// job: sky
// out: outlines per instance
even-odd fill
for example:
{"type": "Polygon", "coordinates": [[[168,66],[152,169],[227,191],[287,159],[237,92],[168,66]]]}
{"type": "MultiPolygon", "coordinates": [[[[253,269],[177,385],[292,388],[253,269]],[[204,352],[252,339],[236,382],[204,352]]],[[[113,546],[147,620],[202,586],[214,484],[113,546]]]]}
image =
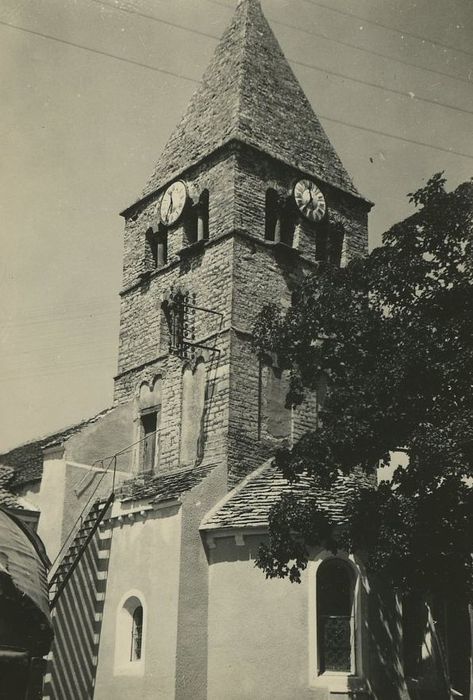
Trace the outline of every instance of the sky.
{"type": "MultiPolygon", "coordinates": [[[[116,367],[122,258],[123,222],[118,213],[135,200],[148,179],[166,141],[190,99],[220,37],[231,17],[236,0],[2,0],[0,7],[0,55],[2,78],[0,84],[0,219],[1,223],[0,308],[0,451],[90,417],[111,404],[116,367]]],[[[450,190],[473,175],[473,2],[465,0],[262,0],[262,7],[284,51],[335,148],[360,191],[376,204],[370,216],[370,246],[379,245],[384,230],[413,212],[405,194],[419,188],[432,174],[444,169],[450,190]]]]}

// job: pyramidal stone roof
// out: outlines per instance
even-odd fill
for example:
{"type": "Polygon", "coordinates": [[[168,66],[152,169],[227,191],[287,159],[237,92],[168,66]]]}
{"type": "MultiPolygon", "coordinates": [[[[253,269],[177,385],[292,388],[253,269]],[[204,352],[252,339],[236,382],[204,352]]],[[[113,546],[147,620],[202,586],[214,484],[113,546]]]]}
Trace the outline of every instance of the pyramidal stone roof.
{"type": "Polygon", "coordinates": [[[213,57],[184,115],[169,139],[142,196],[148,195],[215,150],[234,139],[252,146],[301,170],[354,195],[360,197],[321,125],[281,49],[261,9],[259,0],[240,0],[230,25],[220,40],[213,57]]]}

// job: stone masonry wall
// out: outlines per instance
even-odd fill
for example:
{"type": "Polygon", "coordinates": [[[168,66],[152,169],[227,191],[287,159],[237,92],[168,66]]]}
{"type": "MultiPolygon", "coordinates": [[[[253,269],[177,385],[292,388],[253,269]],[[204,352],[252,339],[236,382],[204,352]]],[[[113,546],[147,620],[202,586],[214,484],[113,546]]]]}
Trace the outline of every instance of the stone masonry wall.
{"type": "MultiPolygon", "coordinates": [[[[238,232],[235,237],[233,276],[232,342],[231,347],[229,449],[229,481],[232,486],[247,473],[269,458],[280,441],[272,439],[262,431],[258,431],[262,398],[259,360],[251,347],[251,331],[257,317],[265,304],[273,303],[287,309],[295,285],[307,274],[316,272],[314,228],[301,217],[296,224],[295,241],[298,253],[290,249],[275,248],[273,243],[265,241],[265,196],[268,187],[288,196],[301,173],[262,155],[256,160],[248,149],[242,148],[239,153],[236,172],[235,189],[236,223],[238,232]]],[[[319,183],[326,197],[330,219],[342,223],[345,230],[345,261],[355,256],[365,254],[367,247],[367,207],[354,198],[319,183]]],[[[314,396],[309,396],[304,404],[293,411],[292,440],[298,440],[306,430],[315,428],[317,421],[317,403],[314,396]]]]}
{"type": "MultiPolygon", "coordinates": [[[[118,373],[115,386],[115,399],[118,404],[136,397],[140,383],[162,375],[163,387],[159,435],[159,469],[173,469],[183,466],[180,457],[182,394],[182,375],[187,361],[169,353],[168,330],[161,304],[174,286],[195,295],[190,301],[202,309],[194,312],[195,341],[207,347],[188,360],[192,364],[201,354],[207,366],[207,392],[202,423],[204,453],[198,458],[206,463],[226,461],[228,448],[230,485],[271,456],[278,441],[260,433],[261,383],[259,359],[251,348],[251,331],[258,314],[267,302],[289,307],[292,291],[305,275],[317,271],[314,228],[302,217],[297,218],[293,248],[285,248],[265,240],[265,197],[268,188],[273,188],[283,196],[290,196],[295,182],[304,174],[243,144],[232,143],[214,154],[207,162],[182,174],[194,202],[205,188],[209,191],[209,240],[201,245],[188,247],[185,215],[168,233],[168,262],[164,267],[147,273],[146,232],[150,226],[157,227],[159,206],[162,190],[129,212],[125,233],[124,284],[123,292],[118,373]]],[[[365,254],[367,243],[367,205],[356,198],[319,183],[326,197],[330,221],[341,223],[345,231],[344,262],[354,256],[365,254]]],[[[294,411],[292,437],[296,439],[316,422],[316,407],[313,403],[294,411]]]]}
{"type": "MultiPolygon", "coordinates": [[[[195,203],[204,189],[208,189],[210,194],[209,207],[209,238],[213,239],[232,229],[234,224],[234,171],[235,167],[234,146],[230,145],[227,148],[213,154],[203,163],[182,173],[181,178],[186,182],[190,198],[195,203]]],[[[161,199],[166,187],[162,187],[151,197],[144,200],[128,211],[125,226],[124,240],[123,289],[139,282],[140,275],[146,271],[146,232],[148,228],[159,224],[159,210],[161,199]]],[[[180,220],[175,226],[170,229],[168,240],[168,267],[179,262],[177,254],[185,245],[185,233],[183,224],[180,220]]]]}
{"type": "MultiPolygon", "coordinates": [[[[267,188],[275,189],[281,196],[292,196],[293,187],[298,180],[308,176],[302,172],[246,146],[239,146],[235,177],[235,226],[248,232],[260,239],[264,239],[265,229],[265,199],[267,188]]],[[[347,259],[368,253],[368,213],[370,205],[323,182],[316,181],[326,199],[329,223],[341,223],[345,231],[345,244],[347,251],[347,259]]],[[[297,220],[295,234],[295,246],[305,258],[315,263],[315,228],[301,215],[297,220]]]]}
{"type": "MultiPolygon", "coordinates": [[[[146,257],[146,230],[157,225],[161,191],[127,219],[125,231],[125,249],[118,372],[115,382],[115,402],[121,403],[137,397],[140,384],[144,381],[152,382],[157,375],[162,376],[162,401],[159,432],[159,470],[178,468],[183,465],[180,458],[182,395],[182,376],[186,365],[195,363],[199,356],[204,357],[207,373],[207,386],[203,417],[195,416],[202,423],[203,461],[207,463],[222,461],[225,457],[228,414],[229,353],[231,309],[233,244],[228,235],[233,229],[233,209],[234,157],[228,150],[225,156],[216,154],[209,163],[186,174],[189,195],[196,202],[204,189],[209,189],[209,239],[204,246],[189,248],[187,256],[178,253],[188,247],[185,228],[186,216],[168,231],[168,262],[164,267],[144,277],[146,257]],[[191,313],[194,326],[194,341],[207,347],[201,350],[196,347],[194,357],[181,358],[169,353],[168,330],[162,303],[173,287],[191,294],[190,303],[201,308],[191,313]]],[[[139,413],[135,415],[136,439],[139,439],[139,413]]]]}

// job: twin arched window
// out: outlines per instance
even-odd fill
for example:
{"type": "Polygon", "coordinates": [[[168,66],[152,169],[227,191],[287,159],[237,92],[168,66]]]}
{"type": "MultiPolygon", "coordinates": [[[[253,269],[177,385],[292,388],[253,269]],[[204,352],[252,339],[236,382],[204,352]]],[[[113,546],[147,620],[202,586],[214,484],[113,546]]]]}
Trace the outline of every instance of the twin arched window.
{"type": "MultiPolygon", "coordinates": [[[[197,202],[189,208],[184,218],[185,241],[184,246],[188,246],[201,241],[208,240],[209,236],[209,191],[206,189],[202,191],[197,202]]],[[[145,249],[144,270],[148,273],[165,266],[168,262],[168,227],[162,223],[148,228],[145,234],[145,249]]]]}
{"type": "MultiPolygon", "coordinates": [[[[291,198],[281,196],[274,188],[270,188],[266,191],[265,206],[265,240],[277,243],[282,243],[290,247],[294,246],[294,238],[297,219],[299,215],[291,198]]],[[[344,236],[344,230],[342,224],[330,224],[325,221],[318,224],[315,230],[315,257],[318,262],[325,262],[337,266],[341,265],[344,236]]]]}

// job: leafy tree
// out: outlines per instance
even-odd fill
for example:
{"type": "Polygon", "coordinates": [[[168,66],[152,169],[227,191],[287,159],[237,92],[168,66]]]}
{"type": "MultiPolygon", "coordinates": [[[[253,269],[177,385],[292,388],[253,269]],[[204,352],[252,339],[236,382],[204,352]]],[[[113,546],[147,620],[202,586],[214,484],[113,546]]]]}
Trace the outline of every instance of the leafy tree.
{"type": "Polygon", "coordinates": [[[274,460],[292,484],[309,474],[315,486],[330,490],[344,478],[361,470],[368,478],[356,478],[357,487],[346,503],[343,523],[336,525],[316,503],[285,495],[271,511],[268,543],[260,547],[257,565],[270,577],[286,577],[299,582],[311,545],[322,544],[332,550],[365,551],[369,568],[388,578],[397,591],[430,594],[467,594],[473,581],[473,342],[473,183],[465,183],[448,194],[441,173],[434,175],[424,187],[408,196],[418,211],[386,232],[382,245],[365,258],[352,260],[344,269],[326,265],[299,286],[286,313],[273,306],[264,309],[255,327],[255,346],[259,352],[277,352],[280,364],[291,371],[290,401],[297,405],[308,391],[315,390],[323,374],[329,381],[318,430],[306,434],[292,449],[280,449],[274,460]],[[406,450],[409,466],[396,468],[391,482],[376,483],[376,466],[389,463],[389,452],[406,450]]]}

